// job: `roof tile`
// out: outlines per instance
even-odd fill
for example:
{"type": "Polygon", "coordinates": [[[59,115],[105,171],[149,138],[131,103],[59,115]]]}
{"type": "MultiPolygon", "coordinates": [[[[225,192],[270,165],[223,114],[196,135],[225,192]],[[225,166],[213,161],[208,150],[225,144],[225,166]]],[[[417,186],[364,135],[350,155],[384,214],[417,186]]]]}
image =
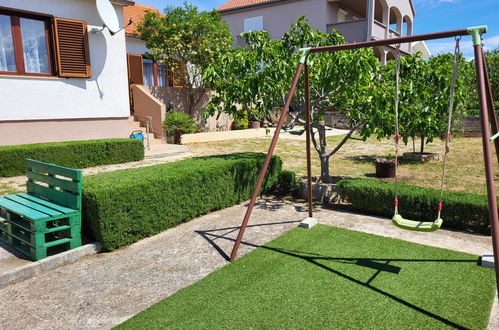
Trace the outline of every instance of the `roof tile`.
{"type": "Polygon", "coordinates": [[[146,12],[150,11],[160,13],[156,8],[149,6],[136,3],[134,4],[136,5],[124,7],[124,24],[127,25],[131,17],[134,23],[130,25],[125,28],[125,33],[128,35],[139,35],[137,29],[137,25],[142,19],[146,12]]]}
{"type": "Polygon", "coordinates": [[[268,2],[270,2],[273,0],[228,0],[227,2],[223,4],[219,7],[216,9],[219,11],[227,10],[236,8],[241,7],[249,6],[268,2]]]}

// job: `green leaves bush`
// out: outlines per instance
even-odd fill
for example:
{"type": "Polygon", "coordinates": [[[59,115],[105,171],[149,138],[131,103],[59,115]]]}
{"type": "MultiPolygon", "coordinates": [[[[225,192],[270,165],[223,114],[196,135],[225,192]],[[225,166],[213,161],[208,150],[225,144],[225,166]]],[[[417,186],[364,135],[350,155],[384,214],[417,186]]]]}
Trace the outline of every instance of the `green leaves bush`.
{"type": "Polygon", "coordinates": [[[184,134],[194,132],[198,129],[193,118],[191,118],[188,114],[180,112],[173,111],[167,113],[163,122],[163,127],[168,137],[173,135],[175,144],[181,144],[181,135],[184,134]]]}
{"type": "Polygon", "coordinates": [[[298,191],[300,183],[296,176],[294,172],[286,170],[282,170],[278,177],[277,183],[272,187],[272,193],[282,196],[295,196],[298,191]]]}
{"type": "MultiPolygon", "coordinates": [[[[250,198],[265,158],[265,154],[255,153],[238,153],[232,154],[188,159],[176,162],[146,167],[122,170],[84,177],[83,188],[83,217],[84,225],[90,228],[95,238],[102,243],[105,250],[109,251],[158,233],[206,213],[234,205],[250,198]]],[[[282,167],[281,158],[273,157],[261,191],[266,191],[276,182],[282,167]]]]}
{"type": "Polygon", "coordinates": [[[12,146],[4,146],[0,147],[0,177],[9,177],[25,174],[24,158],[30,158],[45,162],[54,163],[61,166],[76,168],[83,168],[102,165],[122,163],[141,160],[144,159],[144,148],[142,142],[134,139],[105,139],[101,140],[92,140],[48,143],[32,144],[12,146]]]}
{"type": "MultiPolygon", "coordinates": [[[[490,223],[486,196],[462,192],[453,192],[445,191],[442,215],[443,221],[443,228],[464,230],[484,234],[490,234],[490,223]]],[[[344,200],[352,204],[355,209],[371,214],[389,217],[393,216],[394,185],[373,179],[343,179],[338,183],[340,196],[344,200]]],[[[399,212],[404,218],[421,221],[434,221],[437,216],[437,207],[439,199],[439,190],[404,184],[399,184],[399,212]]]]}

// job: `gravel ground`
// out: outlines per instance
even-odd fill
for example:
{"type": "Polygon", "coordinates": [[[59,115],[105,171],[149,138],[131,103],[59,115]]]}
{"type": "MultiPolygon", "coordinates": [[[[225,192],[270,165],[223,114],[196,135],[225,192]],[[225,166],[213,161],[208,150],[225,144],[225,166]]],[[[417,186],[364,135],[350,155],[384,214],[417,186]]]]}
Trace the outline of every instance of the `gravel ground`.
{"type": "MultiPolygon", "coordinates": [[[[247,204],[238,205],[197,218],[189,222],[111,253],[88,256],[76,262],[41,274],[25,281],[0,288],[0,308],[2,315],[0,328],[11,329],[106,329],[118,324],[165,297],[197,281],[217,269],[225,265],[247,204]]],[[[322,223],[433,246],[471,253],[479,255],[491,250],[491,237],[442,230],[431,234],[403,231],[394,227],[385,219],[318,207],[315,217],[322,223]]],[[[284,233],[297,225],[300,220],[306,217],[305,203],[267,198],[261,199],[255,208],[238,256],[240,256],[284,233]]],[[[499,328],[499,317],[496,309],[490,328],[499,328]]]]}

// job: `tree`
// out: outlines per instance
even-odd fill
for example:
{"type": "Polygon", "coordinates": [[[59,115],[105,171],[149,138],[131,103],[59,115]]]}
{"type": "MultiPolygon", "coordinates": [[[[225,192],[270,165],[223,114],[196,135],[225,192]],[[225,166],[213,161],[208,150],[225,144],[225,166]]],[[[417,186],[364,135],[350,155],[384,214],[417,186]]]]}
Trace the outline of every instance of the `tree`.
{"type": "MultiPolygon", "coordinates": [[[[371,82],[379,74],[380,66],[371,49],[359,49],[359,50],[309,55],[311,92],[313,125],[312,141],[321,161],[321,181],[330,183],[329,160],[352,136],[355,130],[360,129],[361,136],[365,138],[373,134],[385,137],[391,133],[392,126],[385,124],[394,117],[389,112],[388,98],[374,98],[376,94],[385,93],[381,87],[371,82]],[[329,151],[327,144],[325,127],[317,121],[324,116],[325,111],[333,108],[347,114],[350,119],[352,129],[336,147],[329,151]]],[[[237,116],[250,109],[268,118],[272,118],[272,109],[282,106],[289,90],[289,86],[301,56],[297,49],[301,48],[346,43],[339,32],[324,33],[309,26],[305,18],[300,17],[283,36],[280,40],[271,39],[266,31],[255,31],[242,34],[248,46],[223,55],[219,61],[215,62],[205,71],[204,78],[216,92],[206,110],[206,115],[212,115],[217,112],[229,113],[237,116]]],[[[301,86],[296,92],[290,108],[293,119],[288,128],[292,127],[298,122],[302,123],[305,106],[304,90],[301,86]]]]}
{"type": "MultiPolygon", "coordinates": [[[[312,123],[312,142],[321,162],[321,181],[330,183],[329,162],[332,156],[340,150],[356,131],[364,140],[373,135],[379,139],[391,136],[394,132],[395,62],[382,66],[371,48],[309,55],[312,123]],[[351,130],[334,148],[328,148],[325,127],[319,123],[326,110],[335,109],[349,117],[351,130]]],[[[301,55],[296,49],[346,43],[340,32],[324,33],[309,26],[306,19],[301,16],[279,40],[271,39],[266,31],[255,31],[242,34],[248,46],[223,55],[205,71],[204,78],[216,92],[206,110],[206,115],[212,115],[217,112],[226,112],[237,116],[251,108],[270,119],[274,107],[283,105],[301,55]]],[[[402,57],[400,125],[405,144],[410,137],[420,136],[426,144],[444,132],[443,118],[447,112],[448,90],[452,69],[452,56],[446,55],[426,62],[418,56],[402,57]]],[[[297,123],[303,123],[305,104],[304,89],[301,85],[297,90],[290,107],[290,113],[293,119],[287,128],[293,127],[297,123]]]]}
{"type": "Polygon", "coordinates": [[[205,69],[219,59],[224,53],[231,49],[232,43],[232,37],[228,25],[222,21],[219,13],[215,11],[209,12],[199,12],[196,7],[184,2],[184,7],[167,7],[164,11],[164,15],[154,12],[148,12],[138,26],[138,30],[142,39],[145,40],[147,48],[151,50],[148,55],[161,64],[165,64],[172,71],[183,75],[182,83],[188,98],[187,108],[191,116],[208,89],[201,77],[205,69]]]}
{"type": "MultiPolygon", "coordinates": [[[[461,67],[461,70],[464,82],[464,87],[466,90],[464,97],[465,108],[468,110],[473,110],[478,109],[479,105],[476,78],[475,61],[473,60],[461,67]]],[[[499,47],[493,50],[485,52],[485,55],[489,77],[492,88],[493,97],[496,108],[499,107],[499,47]]],[[[473,114],[477,114],[475,113],[471,112],[473,114]]]]}
{"type": "MultiPolygon", "coordinates": [[[[420,55],[406,56],[401,57],[400,83],[399,126],[400,134],[405,144],[411,139],[420,138],[420,152],[423,153],[425,144],[430,143],[436,138],[445,136],[444,132],[447,131],[450,88],[452,78],[454,55],[447,53],[432,57],[426,61],[421,59],[420,55]]],[[[463,104],[463,96],[464,92],[462,78],[458,77],[456,84],[453,114],[454,119],[459,118],[464,109],[463,104]]],[[[395,60],[383,69],[384,86],[394,85],[395,67],[395,60]]],[[[460,56],[458,67],[465,67],[467,62],[460,56]]]]}

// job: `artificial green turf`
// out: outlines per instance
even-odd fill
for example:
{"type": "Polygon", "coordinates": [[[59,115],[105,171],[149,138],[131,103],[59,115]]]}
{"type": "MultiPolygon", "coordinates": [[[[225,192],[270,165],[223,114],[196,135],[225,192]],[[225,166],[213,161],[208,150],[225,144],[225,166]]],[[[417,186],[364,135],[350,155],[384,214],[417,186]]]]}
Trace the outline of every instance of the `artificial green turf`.
{"type": "Polygon", "coordinates": [[[236,261],[214,272],[205,278],[150,307],[119,326],[124,329],[175,328],[179,329],[200,328],[220,329],[225,328],[346,328],[350,329],[379,328],[413,329],[428,328],[464,328],[483,329],[487,327],[495,290],[494,271],[477,265],[478,256],[322,225],[309,229],[296,228],[236,261]]]}

